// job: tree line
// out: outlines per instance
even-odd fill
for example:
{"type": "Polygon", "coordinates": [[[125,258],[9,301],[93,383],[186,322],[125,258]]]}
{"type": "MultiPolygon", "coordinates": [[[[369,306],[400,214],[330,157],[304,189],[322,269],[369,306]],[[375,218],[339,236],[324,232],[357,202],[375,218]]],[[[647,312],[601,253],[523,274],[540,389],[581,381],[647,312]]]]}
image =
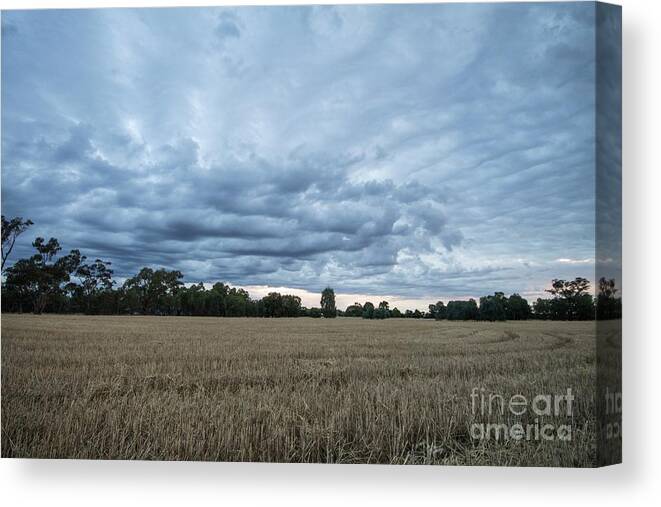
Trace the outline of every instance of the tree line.
{"type": "Polygon", "coordinates": [[[525,298],[516,293],[507,297],[502,291],[479,298],[479,303],[474,299],[449,301],[447,305],[441,301],[429,305],[426,313],[419,310],[401,312],[397,307],[390,310],[388,301],[382,301],[376,306],[370,302],[361,304],[357,302],[350,306],[343,312],[343,316],[360,317],[368,319],[405,318],[464,321],[469,320],[495,321],[536,319],[545,320],[577,320],[614,319],[621,318],[621,298],[616,297],[617,291],[614,280],[600,279],[598,295],[595,299],[590,292],[590,284],[587,279],[578,277],[573,280],[553,279],[551,287],[546,292],[551,293],[551,298],[538,298],[531,306],[525,298]]]}
{"type": "Polygon", "coordinates": [[[449,301],[447,305],[441,301],[428,305],[428,311],[391,309],[388,301],[381,301],[375,306],[372,302],[354,303],[343,311],[336,308],[334,289],[328,287],[321,292],[320,307],[305,308],[299,296],[272,292],[260,299],[253,299],[246,290],[220,282],[207,289],[203,283],[185,286],[181,271],[145,267],[120,285],[114,280],[111,262],[98,259],[90,260],[76,249],[63,256],[58,239],[37,237],[33,242],[34,254],[28,258],[20,259],[5,270],[5,263],[13,249],[16,239],[31,226],[32,222],[18,217],[8,220],[2,215],[2,312],[61,313],[81,313],[93,315],[127,314],[234,317],[360,317],[366,319],[406,318],[444,320],[475,320],[494,321],[535,319],[552,320],[584,320],[621,318],[621,302],[613,280],[600,279],[597,298],[590,293],[590,282],[584,278],[569,280],[553,279],[548,299],[539,298],[531,306],[525,298],[516,293],[507,297],[502,291],[476,299],[449,301]]]}

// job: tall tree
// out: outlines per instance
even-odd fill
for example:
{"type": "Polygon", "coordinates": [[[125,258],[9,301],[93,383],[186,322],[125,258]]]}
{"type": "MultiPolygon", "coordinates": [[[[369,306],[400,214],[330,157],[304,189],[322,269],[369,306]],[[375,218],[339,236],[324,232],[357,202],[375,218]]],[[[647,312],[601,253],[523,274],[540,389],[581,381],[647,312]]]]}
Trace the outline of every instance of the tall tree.
{"type": "Polygon", "coordinates": [[[614,279],[607,279],[603,277],[599,279],[599,287],[596,304],[597,316],[598,320],[617,319],[621,318],[622,313],[621,300],[617,295],[618,290],[614,279]]]}
{"type": "Polygon", "coordinates": [[[479,314],[479,310],[476,301],[472,298],[467,301],[450,301],[447,306],[447,320],[474,320],[478,318],[479,314]]]}
{"type": "Polygon", "coordinates": [[[247,315],[250,300],[248,292],[243,289],[232,287],[228,292],[226,299],[226,316],[231,317],[242,317],[247,315]]]}
{"type": "Polygon", "coordinates": [[[348,317],[361,317],[363,312],[363,308],[361,304],[359,302],[355,302],[354,304],[347,307],[345,311],[345,316],[348,317]]]}
{"type": "Polygon", "coordinates": [[[389,303],[386,301],[381,301],[379,304],[378,308],[374,311],[374,318],[377,319],[385,319],[390,317],[389,303]]]}
{"type": "Polygon", "coordinates": [[[110,291],[115,283],[112,279],[113,270],[109,267],[112,263],[97,259],[93,262],[89,264],[84,263],[86,257],[82,256],[80,264],[73,275],[80,281],[74,290],[78,290],[83,299],[86,313],[92,313],[92,306],[94,298],[102,291],[110,291]]]}
{"type": "Polygon", "coordinates": [[[505,297],[503,292],[497,292],[492,296],[480,297],[479,314],[480,320],[497,321],[503,321],[506,319],[507,305],[507,299],[505,297]]]}
{"type": "Polygon", "coordinates": [[[365,319],[370,319],[374,318],[374,313],[375,309],[374,304],[368,301],[363,306],[363,312],[362,317],[365,319]]]}
{"type": "Polygon", "coordinates": [[[124,284],[131,307],[139,309],[143,314],[164,313],[169,313],[172,309],[172,302],[171,297],[176,296],[177,289],[183,284],[180,280],[183,276],[181,272],[177,271],[168,271],[164,269],[155,270],[145,267],[135,276],[126,280],[124,284]]]}
{"type": "Polygon", "coordinates": [[[552,318],[559,320],[589,320],[594,319],[594,303],[592,295],[589,293],[590,283],[586,278],[578,277],[573,280],[567,281],[560,279],[554,279],[552,282],[552,288],[546,291],[554,296],[552,304],[553,315],[552,318]]]}
{"type": "Polygon", "coordinates": [[[288,317],[298,317],[300,313],[301,309],[301,299],[299,296],[291,295],[282,295],[282,310],[283,316],[288,317]]]}
{"type": "Polygon", "coordinates": [[[322,291],[320,304],[322,313],[325,318],[335,318],[337,315],[335,300],[335,294],[333,288],[327,287],[322,291]]]}
{"type": "Polygon", "coordinates": [[[34,223],[29,219],[24,221],[21,217],[15,217],[7,220],[3,214],[1,217],[2,222],[1,235],[2,239],[1,250],[1,268],[4,272],[4,267],[7,260],[13,249],[16,239],[34,223]]]}
{"type": "Polygon", "coordinates": [[[262,300],[264,311],[264,317],[281,317],[283,312],[282,295],[276,292],[272,292],[265,296],[262,300]]]}
{"type": "Polygon", "coordinates": [[[442,301],[438,301],[436,304],[432,304],[428,305],[429,312],[427,318],[432,318],[436,320],[442,320],[447,318],[447,309],[442,301]]]}
{"type": "Polygon", "coordinates": [[[506,310],[507,315],[507,319],[512,320],[527,320],[531,314],[531,310],[528,301],[515,292],[508,298],[508,302],[506,310]]]}
{"type": "Polygon", "coordinates": [[[535,319],[544,320],[551,320],[554,318],[554,314],[552,306],[552,300],[539,298],[533,303],[533,314],[535,319]]]}
{"type": "Polygon", "coordinates": [[[78,250],[72,250],[68,255],[55,259],[61,248],[57,239],[51,237],[47,243],[43,238],[37,237],[32,245],[39,252],[28,259],[21,259],[7,270],[7,287],[14,290],[23,297],[27,298],[32,306],[32,311],[37,314],[43,313],[49,303],[53,303],[56,297],[61,295],[63,288],[63,284],[69,282],[71,274],[77,270],[82,260],[82,256],[78,250]]]}

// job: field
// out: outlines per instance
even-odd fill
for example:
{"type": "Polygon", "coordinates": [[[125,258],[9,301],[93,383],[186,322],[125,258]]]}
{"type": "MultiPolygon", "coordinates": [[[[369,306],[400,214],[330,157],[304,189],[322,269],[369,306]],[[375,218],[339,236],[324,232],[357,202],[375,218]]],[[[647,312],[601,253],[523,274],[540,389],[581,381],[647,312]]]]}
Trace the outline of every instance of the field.
{"type": "Polygon", "coordinates": [[[595,460],[594,394],[595,374],[595,326],[593,322],[522,322],[488,323],[392,319],[384,321],[353,319],[236,319],[169,317],[114,317],[2,315],[2,457],[15,457],[421,464],[594,466],[595,460]],[[507,410],[486,416],[489,422],[570,425],[571,441],[535,439],[475,439],[469,427],[486,418],[473,410],[471,394],[476,388],[508,398],[514,395],[564,394],[570,387],[575,398],[571,415],[536,416],[531,410],[519,418],[507,410]]]}

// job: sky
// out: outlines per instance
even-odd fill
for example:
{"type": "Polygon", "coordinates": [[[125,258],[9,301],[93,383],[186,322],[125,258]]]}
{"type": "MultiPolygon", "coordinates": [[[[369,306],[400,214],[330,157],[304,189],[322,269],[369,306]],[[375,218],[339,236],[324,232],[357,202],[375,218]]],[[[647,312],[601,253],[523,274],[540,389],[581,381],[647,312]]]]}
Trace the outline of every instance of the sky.
{"type": "Polygon", "coordinates": [[[297,292],[308,306],[318,305],[319,293],[326,285],[335,288],[340,308],[355,301],[388,299],[402,307],[425,308],[428,302],[481,296],[495,291],[518,292],[531,300],[543,294],[552,278],[595,277],[595,54],[594,5],[590,3],[408,5],[15,11],[2,13],[2,214],[30,218],[35,224],[19,241],[13,258],[29,255],[34,236],[57,237],[65,250],[77,248],[89,257],[110,260],[119,280],[147,266],[182,270],[186,282],[230,282],[260,296],[277,287],[282,292],[297,292]]]}

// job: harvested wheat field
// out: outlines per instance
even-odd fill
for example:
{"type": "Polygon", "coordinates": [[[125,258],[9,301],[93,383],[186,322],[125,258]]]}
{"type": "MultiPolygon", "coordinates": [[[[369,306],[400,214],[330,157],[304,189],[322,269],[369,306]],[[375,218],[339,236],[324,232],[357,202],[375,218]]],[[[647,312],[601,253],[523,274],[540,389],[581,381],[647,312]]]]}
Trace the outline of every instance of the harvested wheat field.
{"type": "Polygon", "coordinates": [[[533,321],[496,323],[393,319],[381,321],[348,318],[326,319],[253,319],[121,316],[117,317],[2,315],[2,457],[11,457],[353,463],[594,466],[595,458],[594,434],[595,322],[555,322],[533,321]],[[519,418],[507,410],[486,415],[475,413],[471,396],[475,388],[507,398],[520,393],[530,400],[540,393],[563,394],[570,388],[574,397],[572,413],[538,417],[530,410],[519,418]],[[471,432],[471,423],[486,422],[539,426],[548,423],[571,427],[571,441],[536,439],[476,439],[471,432]]]}

